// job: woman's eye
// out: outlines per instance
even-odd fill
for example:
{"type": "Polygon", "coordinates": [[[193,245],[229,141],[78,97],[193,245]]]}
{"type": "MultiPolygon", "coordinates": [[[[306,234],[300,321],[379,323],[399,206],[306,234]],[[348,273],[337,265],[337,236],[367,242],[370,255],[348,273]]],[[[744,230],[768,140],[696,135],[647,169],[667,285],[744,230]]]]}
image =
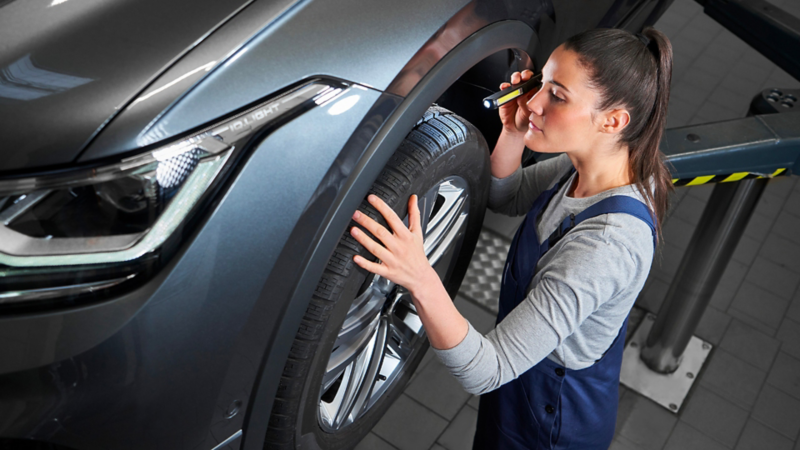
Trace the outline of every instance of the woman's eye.
{"type": "Polygon", "coordinates": [[[559,97],[555,95],[554,91],[550,91],[550,93],[551,99],[557,102],[563,102],[566,100],[559,98],[559,97]]]}

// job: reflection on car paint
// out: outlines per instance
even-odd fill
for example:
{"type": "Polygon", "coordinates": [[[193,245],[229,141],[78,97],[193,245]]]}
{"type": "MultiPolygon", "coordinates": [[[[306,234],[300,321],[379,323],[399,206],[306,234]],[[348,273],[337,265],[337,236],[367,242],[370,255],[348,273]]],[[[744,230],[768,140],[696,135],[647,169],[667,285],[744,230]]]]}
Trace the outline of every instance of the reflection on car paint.
{"type": "Polygon", "coordinates": [[[17,100],[28,101],[63,92],[90,82],[94,79],[55,72],[37,67],[31,59],[32,55],[28,54],[0,70],[0,97],[17,100]]]}
{"type": "Polygon", "coordinates": [[[327,112],[331,115],[337,115],[341,114],[345,112],[351,108],[359,101],[360,97],[359,95],[354,95],[343,98],[331,106],[327,112]]]}
{"type": "Polygon", "coordinates": [[[131,105],[132,106],[164,91],[174,86],[189,77],[203,71],[208,72],[213,68],[217,61],[211,61],[188,72],[166,84],[136,99],[131,105]]]}

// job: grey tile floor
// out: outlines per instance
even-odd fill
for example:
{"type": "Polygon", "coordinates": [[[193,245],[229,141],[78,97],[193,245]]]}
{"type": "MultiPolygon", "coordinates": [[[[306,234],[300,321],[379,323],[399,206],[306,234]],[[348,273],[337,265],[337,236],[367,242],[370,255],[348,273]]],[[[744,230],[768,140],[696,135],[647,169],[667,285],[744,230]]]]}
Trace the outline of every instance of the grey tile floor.
{"type": "MultiPolygon", "coordinates": [[[[800,187],[795,176],[771,180],[698,327],[697,335],[716,345],[680,413],[676,415],[621,385],[614,450],[645,449],[685,450],[700,449],[751,449],[800,450],[800,250],[800,187]]],[[[704,14],[700,5],[691,0],[676,0],[655,26],[670,36],[674,51],[674,67],[668,124],[670,128],[745,116],[752,95],[767,87],[800,88],[800,83],[704,14]]],[[[466,393],[432,353],[428,352],[399,399],[356,449],[457,450],[470,449],[477,416],[478,397],[466,393]]],[[[677,188],[672,199],[672,206],[664,227],[664,246],[636,303],[637,308],[657,313],[710,194],[713,186],[677,188]]],[[[481,260],[474,259],[468,276],[473,288],[467,283],[454,301],[463,315],[483,334],[494,327],[498,284],[491,277],[498,264],[486,256],[481,260]],[[482,282],[483,290],[473,287],[482,282]]],[[[505,257],[502,243],[512,237],[521,218],[509,218],[487,213],[481,245],[492,246],[501,267],[505,257]]],[[[773,0],[774,4],[800,18],[800,0],[773,0]]]]}

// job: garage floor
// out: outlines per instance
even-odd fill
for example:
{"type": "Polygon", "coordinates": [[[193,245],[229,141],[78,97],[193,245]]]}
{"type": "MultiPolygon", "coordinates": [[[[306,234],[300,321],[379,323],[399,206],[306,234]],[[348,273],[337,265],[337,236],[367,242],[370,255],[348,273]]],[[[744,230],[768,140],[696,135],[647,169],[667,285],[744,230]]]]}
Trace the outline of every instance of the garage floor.
{"type": "MultiPolygon", "coordinates": [[[[747,449],[800,450],[800,239],[800,185],[795,177],[771,180],[696,333],[716,346],[678,415],[621,386],[617,431],[612,449],[705,449],[747,449]]],[[[669,35],[674,47],[674,69],[668,128],[745,116],[752,95],[767,87],[800,88],[800,83],[702,13],[702,6],[691,0],[676,0],[655,27],[669,35]]],[[[470,450],[477,416],[478,397],[467,394],[430,351],[399,399],[359,446],[359,450],[403,449],[408,450],[470,450]]],[[[509,218],[488,212],[478,250],[456,302],[459,309],[482,334],[493,328],[499,287],[499,269],[504,263],[507,247],[521,218],[509,218]]],[[[677,188],[664,230],[665,244],[661,258],[654,263],[649,279],[637,302],[637,312],[657,312],[713,186],[677,188]]],[[[800,0],[772,0],[773,3],[800,18],[800,0]]]]}

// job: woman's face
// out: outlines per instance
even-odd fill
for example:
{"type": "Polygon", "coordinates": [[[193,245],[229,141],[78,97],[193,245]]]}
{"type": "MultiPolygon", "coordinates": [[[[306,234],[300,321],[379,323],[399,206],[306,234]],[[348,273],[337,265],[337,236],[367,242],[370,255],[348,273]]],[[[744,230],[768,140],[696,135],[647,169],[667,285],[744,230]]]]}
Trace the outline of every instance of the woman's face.
{"type": "Polygon", "coordinates": [[[597,93],[588,86],[588,76],[584,68],[579,65],[576,53],[559,46],[553,52],[542,70],[542,88],[526,103],[531,113],[529,117],[530,122],[528,130],[524,136],[524,141],[527,147],[540,153],[571,152],[579,153],[595,147],[602,135],[602,123],[597,122],[604,119],[595,112],[595,118],[592,114],[598,101],[597,93]]]}

